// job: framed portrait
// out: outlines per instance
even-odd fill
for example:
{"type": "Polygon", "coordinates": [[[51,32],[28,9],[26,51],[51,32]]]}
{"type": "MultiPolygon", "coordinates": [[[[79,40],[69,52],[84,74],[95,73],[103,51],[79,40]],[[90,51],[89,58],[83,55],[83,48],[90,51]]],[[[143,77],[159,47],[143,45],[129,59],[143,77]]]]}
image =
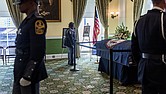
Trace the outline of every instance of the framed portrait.
{"type": "Polygon", "coordinates": [[[61,0],[40,0],[39,11],[40,14],[44,16],[43,17],[47,20],[45,21],[54,22],[61,22],[61,0]]]}
{"type": "Polygon", "coordinates": [[[83,37],[89,37],[90,30],[90,26],[84,26],[83,37]]]}

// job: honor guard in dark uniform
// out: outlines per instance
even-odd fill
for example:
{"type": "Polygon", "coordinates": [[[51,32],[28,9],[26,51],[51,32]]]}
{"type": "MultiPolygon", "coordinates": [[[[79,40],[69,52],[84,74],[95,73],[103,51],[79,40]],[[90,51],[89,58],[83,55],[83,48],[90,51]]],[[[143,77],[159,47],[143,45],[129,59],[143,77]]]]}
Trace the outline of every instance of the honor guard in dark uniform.
{"type": "Polygon", "coordinates": [[[135,28],[133,33],[132,36],[132,43],[131,47],[132,49],[132,53],[134,57],[134,61],[137,62],[138,62],[138,80],[141,82],[142,86],[142,94],[166,94],[166,14],[165,12],[166,4],[165,0],[152,0],[153,4],[153,9],[148,11],[147,14],[143,15],[135,24],[135,28]]]}
{"type": "Polygon", "coordinates": [[[64,45],[68,48],[68,64],[70,65],[74,65],[75,59],[75,50],[76,40],[76,36],[74,27],[74,23],[72,22],[69,23],[69,27],[66,31],[65,36],[65,41],[64,45]]]}
{"type": "Polygon", "coordinates": [[[14,79],[13,90],[12,94],[39,94],[39,82],[42,80],[47,78],[48,77],[45,65],[45,61],[46,41],[46,37],[45,37],[47,26],[45,19],[42,18],[44,17],[39,16],[37,12],[37,1],[33,0],[18,0],[13,4],[17,4],[19,8],[22,13],[26,13],[27,17],[23,20],[19,27],[17,32],[16,43],[16,56],[14,64],[14,79]]]}

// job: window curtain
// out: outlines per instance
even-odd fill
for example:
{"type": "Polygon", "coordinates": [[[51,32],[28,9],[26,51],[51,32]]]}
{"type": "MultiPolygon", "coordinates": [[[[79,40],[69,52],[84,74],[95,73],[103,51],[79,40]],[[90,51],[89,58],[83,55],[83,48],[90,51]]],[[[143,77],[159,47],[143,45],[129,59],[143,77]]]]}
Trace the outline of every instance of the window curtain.
{"type": "Polygon", "coordinates": [[[142,11],[144,0],[134,0],[134,8],[133,12],[134,10],[133,16],[133,20],[134,22],[138,20],[140,18],[142,11]]]}
{"type": "MultiPolygon", "coordinates": [[[[73,17],[76,31],[76,36],[77,42],[79,42],[79,35],[78,28],[82,19],[84,12],[87,2],[87,0],[72,0],[73,4],[73,17]]],[[[77,44],[76,47],[76,57],[80,57],[80,49],[79,44],[77,44]]]]}
{"type": "Polygon", "coordinates": [[[104,35],[104,39],[108,39],[108,14],[109,2],[111,2],[111,0],[96,0],[96,8],[97,6],[99,16],[101,23],[103,26],[105,30],[104,35]]]}
{"type": "Polygon", "coordinates": [[[13,22],[17,28],[18,28],[23,19],[23,15],[24,14],[20,13],[18,6],[13,5],[14,0],[6,0],[6,1],[8,8],[10,14],[13,21],[13,22]]]}

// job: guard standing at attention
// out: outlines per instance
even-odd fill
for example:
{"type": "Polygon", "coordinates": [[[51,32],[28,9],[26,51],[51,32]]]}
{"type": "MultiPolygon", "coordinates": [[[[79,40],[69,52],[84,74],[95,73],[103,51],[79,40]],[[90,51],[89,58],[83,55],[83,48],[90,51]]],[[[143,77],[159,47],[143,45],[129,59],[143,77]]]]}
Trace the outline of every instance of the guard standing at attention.
{"type": "Polygon", "coordinates": [[[132,53],[134,57],[134,61],[138,63],[138,80],[141,82],[142,86],[142,94],[166,94],[166,49],[166,15],[165,11],[166,7],[166,0],[152,0],[153,4],[153,9],[148,11],[147,14],[143,15],[135,24],[135,31],[133,32],[132,39],[132,43],[131,47],[132,49],[132,53]]]}
{"type": "Polygon", "coordinates": [[[14,81],[12,94],[39,94],[39,82],[42,80],[47,78],[48,77],[45,65],[45,60],[46,42],[46,38],[45,33],[46,35],[47,25],[45,19],[38,14],[37,11],[37,3],[39,3],[35,0],[17,0],[13,3],[16,5],[18,5],[19,8],[21,13],[25,13],[27,16],[22,22],[19,27],[17,32],[16,43],[16,56],[14,64],[14,81]]]}
{"type": "Polygon", "coordinates": [[[76,36],[74,27],[74,23],[72,22],[69,23],[69,28],[66,30],[65,35],[65,41],[64,45],[67,46],[68,50],[68,64],[70,65],[74,65],[75,59],[75,53],[76,49],[75,51],[76,40],[76,36]]]}

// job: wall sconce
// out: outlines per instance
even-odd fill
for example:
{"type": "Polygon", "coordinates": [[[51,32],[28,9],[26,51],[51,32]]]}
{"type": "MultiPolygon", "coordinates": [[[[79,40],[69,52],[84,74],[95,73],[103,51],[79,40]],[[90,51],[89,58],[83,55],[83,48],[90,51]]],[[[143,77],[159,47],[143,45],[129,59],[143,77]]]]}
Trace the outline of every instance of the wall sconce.
{"type": "Polygon", "coordinates": [[[113,19],[119,15],[119,12],[112,12],[110,13],[111,15],[112,20],[113,19]]]}

